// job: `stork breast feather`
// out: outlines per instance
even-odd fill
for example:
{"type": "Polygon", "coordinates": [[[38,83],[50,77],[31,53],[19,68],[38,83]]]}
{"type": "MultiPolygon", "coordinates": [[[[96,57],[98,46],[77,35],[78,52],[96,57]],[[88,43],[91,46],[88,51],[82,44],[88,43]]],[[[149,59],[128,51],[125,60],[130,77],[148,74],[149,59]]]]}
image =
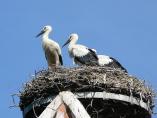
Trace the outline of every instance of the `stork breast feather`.
{"type": "Polygon", "coordinates": [[[47,43],[49,47],[47,47],[51,49],[49,50],[53,50],[51,51],[55,50],[59,53],[57,54],[61,54],[61,50],[59,44],[56,42],[51,40],[50,39],[47,43]]]}
{"type": "Polygon", "coordinates": [[[79,46],[77,47],[72,49],[73,53],[74,56],[78,57],[82,57],[88,54],[89,52],[89,50],[85,47],[80,46],[79,48],[79,46]]]}

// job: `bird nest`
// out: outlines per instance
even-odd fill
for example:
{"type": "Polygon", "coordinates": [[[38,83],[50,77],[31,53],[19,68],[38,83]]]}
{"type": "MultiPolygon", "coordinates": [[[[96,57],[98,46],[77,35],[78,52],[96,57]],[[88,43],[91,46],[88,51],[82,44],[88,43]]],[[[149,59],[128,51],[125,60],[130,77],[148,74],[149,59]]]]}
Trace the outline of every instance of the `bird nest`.
{"type": "Polygon", "coordinates": [[[19,103],[21,110],[22,110],[30,104],[36,100],[40,99],[41,98],[45,98],[51,96],[56,96],[59,92],[63,91],[80,92],[101,92],[105,91],[106,92],[120,94],[130,96],[132,96],[137,99],[144,101],[145,103],[149,103],[150,108],[152,109],[153,107],[153,99],[155,95],[151,88],[149,86],[145,85],[145,82],[140,80],[135,77],[131,76],[119,69],[112,68],[108,67],[96,67],[80,66],[82,67],[66,68],[60,67],[52,71],[50,70],[42,70],[36,73],[33,77],[31,81],[26,83],[22,91],[20,91],[20,103],[19,103]]]}

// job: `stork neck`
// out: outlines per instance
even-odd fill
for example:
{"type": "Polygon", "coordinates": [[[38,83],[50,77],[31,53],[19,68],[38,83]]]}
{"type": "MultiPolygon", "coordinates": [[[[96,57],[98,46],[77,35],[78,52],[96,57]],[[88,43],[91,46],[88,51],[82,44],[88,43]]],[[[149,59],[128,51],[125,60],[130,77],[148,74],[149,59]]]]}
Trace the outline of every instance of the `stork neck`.
{"type": "Polygon", "coordinates": [[[71,40],[70,45],[75,45],[77,41],[77,39],[72,39],[72,42],[71,40]]]}
{"type": "Polygon", "coordinates": [[[42,37],[43,40],[49,39],[49,33],[51,32],[45,32],[42,37]]]}

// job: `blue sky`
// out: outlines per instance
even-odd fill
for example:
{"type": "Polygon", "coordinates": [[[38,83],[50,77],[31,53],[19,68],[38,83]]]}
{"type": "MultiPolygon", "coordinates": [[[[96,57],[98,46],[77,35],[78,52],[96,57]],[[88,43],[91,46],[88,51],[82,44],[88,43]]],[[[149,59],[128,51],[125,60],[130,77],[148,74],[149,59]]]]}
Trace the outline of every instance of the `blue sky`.
{"type": "MultiPolygon", "coordinates": [[[[53,28],[53,33],[49,36],[61,45],[66,41],[70,33],[78,33],[80,39],[79,43],[83,44],[96,49],[99,54],[106,54],[115,57],[124,67],[128,69],[129,73],[138,77],[146,81],[156,89],[157,87],[157,81],[156,77],[157,71],[156,69],[157,65],[157,12],[157,1],[155,0],[147,1],[149,0],[99,0],[95,1],[89,0],[43,0],[29,0],[25,1],[19,0],[5,0],[0,2],[0,32],[1,36],[0,38],[1,42],[0,51],[1,56],[0,60],[1,70],[0,68],[1,78],[0,86],[1,94],[1,101],[0,106],[1,116],[7,118],[12,117],[17,118],[21,118],[22,114],[19,108],[8,109],[12,103],[11,94],[18,93],[24,83],[30,80],[30,76],[34,73],[35,70],[39,70],[47,67],[43,51],[41,45],[41,40],[35,37],[44,25],[51,25],[53,28]]],[[[67,66],[72,66],[72,60],[68,57],[68,53],[66,47],[62,50],[64,65],[67,66]]],[[[18,104],[18,99],[16,99],[16,100],[18,104]]],[[[157,109],[155,109],[156,113],[157,109]]]]}

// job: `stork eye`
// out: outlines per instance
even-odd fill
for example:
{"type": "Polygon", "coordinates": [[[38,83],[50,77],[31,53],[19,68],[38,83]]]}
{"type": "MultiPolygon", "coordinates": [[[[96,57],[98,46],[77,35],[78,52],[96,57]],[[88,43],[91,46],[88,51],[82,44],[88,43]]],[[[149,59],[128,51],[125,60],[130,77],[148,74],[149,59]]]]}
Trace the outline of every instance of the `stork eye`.
{"type": "Polygon", "coordinates": [[[44,27],[43,30],[46,31],[47,29],[47,27],[44,27]]]}

